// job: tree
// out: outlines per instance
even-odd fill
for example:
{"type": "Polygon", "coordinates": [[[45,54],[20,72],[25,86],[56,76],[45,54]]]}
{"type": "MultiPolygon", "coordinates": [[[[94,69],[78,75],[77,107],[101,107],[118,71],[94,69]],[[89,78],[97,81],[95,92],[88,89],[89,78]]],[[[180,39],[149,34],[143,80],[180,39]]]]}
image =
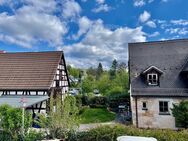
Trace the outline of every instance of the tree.
{"type": "Polygon", "coordinates": [[[112,84],[112,82],[109,78],[108,74],[103,74],[100,79],[99,79],[97,83],[97,87],[99,90],[99,92],[105,95],[106,95],[109,90],[113,87],[112,84]]]}
{"type": "Polygon", "coordinates": [[[96,74],[96,80],[100,80],[99,79],[101,76],[103,72],[103,68],[102,63],[99,63],[96,74]]]}
{"type": "Polygon", "coordinates": [[[95,81],[93,77],[94,76],[89,75],[83,80],[82,85],[83,93],[88,93],[93,91],[95,87],[95,81]]]}
{"type": "Polygon", "coordinates": [[[75,132],[78,127],[79,123],[78,116],[77,116],[79,111],[77,106],[76,105],[76,101],[75,97],[71,96],[66,96],[64,100],[62,101],[60,96],[56,97],[56,99],[53,98],[53,96],[51,96],[50,101],[50,108],[49,117],[46,117],[43,115],[40,116],[39,124],[41,127],[46,129],[46,133],[48,134],[49,138],[62,138],[66,139],[68,134],[71,132],[75,132]]]}
{"type": "Polygon", "coordinates": [[[173,108],[171,109],[172,111],[173,116],[175,117],[176,125],[178,127],[188,128],[188,101],[182,101],[178,104],[180,105],[173,104],[173,108]]]}
{"type": "MultiPolygon", "coordinates": [[[[10,134],[12,139],[14,140],[18,140],[19,136],[23,135],[22,134],[22,110],[18,108],[14,108],[8,105],[3,105],[1,106],[0,107],[0,117],[1,121],[0,124],[0,128],[2,129],[9,134],[10,134]]],[[[24,121],[25,121],[24,123],[24,127],[25,133],[27,132],[29,127],[31,127],[32,119],[32,117],[30,113],[26,111],[27,113],[25,114],[24,121]]]]}
{"type": "Polygon", "coordinates": [[[118,63],[116,59],[114,59],[111,66],[109,73],[110,74],[110,78],[111,80],[115,78],[116,76],[116,74],[118,63]]]}
{"type": "Polygon", "coordinates": [[[96,76],[96,69],[91,67],[87,69],[87,75],[96,76]]]}
{"type": "Polygon", "coordinates": [[[69,64],[67,67],[67,68],[69,75],[73,76],[74,78],[78,78],[79,77],[80,69],[75,68],[70,66],[69,64]]]}

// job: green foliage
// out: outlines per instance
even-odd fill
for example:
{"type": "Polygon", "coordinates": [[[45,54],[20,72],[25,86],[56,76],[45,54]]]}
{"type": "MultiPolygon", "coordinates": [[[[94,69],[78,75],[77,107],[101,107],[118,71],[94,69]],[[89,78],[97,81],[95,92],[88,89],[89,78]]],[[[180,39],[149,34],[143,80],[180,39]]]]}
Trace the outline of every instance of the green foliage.
{"type": "Polygon", "coordinates": [[[49,130],[49,138],[64,138],[64,140],[67,136],[68,132],[74,132],[78,127],[78,122],[79,124],[78,117],[78,108],[76,105],[76,99],[72,96],[66,96],[63,102],[60,97],[55,98],[57,99],[50,98],[50,108],[49,117],[41,116],[40,117],[39,125],[44,128],[46,129],[46,130],[47,135],[49,130]],[[55,105],[55,109],[54,111],[54,107],[55,105]]]}
{"type": "Polygon", "coordinates": [[[95,87],[95,79],[91,76],[90,75],[88,76],[83,80],[82,85],[83,93],[88,93],[93,91],[95,87]]]}
{"type": "MultiPolygon", "coordinates": [[[[17,108],[14,108],[8,105],[3,105],[1,106],[0,107],[0,116],[1,122],[0,126],[3,131],[11,135],[11,137],[13,140],[17,140],[19,135],[23,134],[22,133],[22,110],[17,108]]],[[[25,115],[24,120],[25,122],[24,121],[24,126],[25,134],[30,126],[31,128],[31,124],[32,120],[31,114],[26,111],[27,113],[25,115]]]]}
{"type": "Polygon", "coordinates": [[[90,107],[93,106],[97,108],[97,106],[102,107],[100,106],[105,107],[107,106],[107,98],[103,96],[98,96],[100,97],[93,97],[89,99],[89,103],[90,107]]]}
{"type": "Polygon", "coordinates": [[[116,59],[114,59],[112,63],[112,65],[109,72],[110,76],[110,78],[111,80],[115,78],[116,77],[117,67],[118,67],[118,63],[116,59]]]}
{"type": "Polygon", "coordinates": [[[181,101],[179,105],[177,105],[173,104],[173,108],[171,109],[172,111],[173,116],[175,117],[176,125],[178,127],[188,128],[188,101],[182,101],[182,103],[181,101]]]}
{"type": "Polygon", "coordinates": [[[115,113],[110,112],[105,108],[83,108],[85,109],[81,112],[80,116],[81,120],[81,123],[96,123],[107,122],[111,121],[115,119],[115,113]]]}
{"type": "Polygon", "coordinates": [[[97,88],[98,88],[100,93],[104,94],[108,94],[106,93],[113,87],[112,82],[109,78],[108,74],[103,74],[99,80],[98,80],[97,84],[97,88]]]}
{"type": "Polygon", "coordinates": [[[101,76],[103,72],[103,68],[101,63],[99,63],[96,74],[96,80],[100,80],[99,79],[101,76]]]}
{"type": "Polygon", "coordinates": [[[88,68],[86,72],[87,72],[87,75],[94,76],[95,78],[97,70],[95,68],[89,67],[91,68],[88,68]]]}
{"type": "Polygon", "coordinates": [[[76,78],[78,78],[79,77],[80,69],[75,68],[70,66],[69,64],[67,67],[67,69],[69,73],[69,75],[71,75],[75,77],[76,78]]]}
{"type": "Polygon", "coordinates": [[[110,96],[118,94],[121,94],[123,92],[123,88],[119,86],[115,86],[117,87],[114,87],[110,90],[109,91],[107,95],[110,96]]]}
{"type": "Polygon", "coordinates": [[[24,138],[24,141],[36,141],[44,139],[45,136],[43,132],[39,131],[31,130],[27,132],[24,138]]]}
{"type": "Polygon", "coordinates": [[[93,93],[94,89],[99,90],[99,93],[105,96],[111,94],[111,93],[116,94],[127,94],[129,89],[128,74],[127,67],[125,63],[120,63],[120,64],[115,60],[114,60],[110,69],[111,70],[103,70],[103,67],[101,63],[100,62],[97,68],[92,68],[92,67],[86,70],[80,70],[79,77],[80,78],[80,82],[79,87],[82,87],[82,93],[80,94],[84,94],[93,93]],[[81,75],[82,77],[82,82],[81,79],[81,75]],[[84,73],[85,72],[87,73],[84,73]]]}
{"type": "Polygon", "coordinates": [[[120,104],[126,104],[124,103],[128,104],[130,99],[130,97],[127,93],[127,95],[123,94],[115,94],[113,95],[109,95],[108,98],[108,104],[109,108],[111,108],[115,110],[117,109],[120,104]]]}
{"type": "Polygon", "coordinates": [[[137,136],[152,137],[156,138],[159,141],[187,141],[188,137],[188,133],[187,130],[177,131],[170,130],[150,129],[139,129],[134,127],[121,125],[117,125],[115,126],[101,126],[94,129],[92,129],[88,131],[77,133],[77,135],[75,138],[71,138],[71,141],[117,141],[117,137],[120,136],[124,135],[133,136],[137,136]]]}

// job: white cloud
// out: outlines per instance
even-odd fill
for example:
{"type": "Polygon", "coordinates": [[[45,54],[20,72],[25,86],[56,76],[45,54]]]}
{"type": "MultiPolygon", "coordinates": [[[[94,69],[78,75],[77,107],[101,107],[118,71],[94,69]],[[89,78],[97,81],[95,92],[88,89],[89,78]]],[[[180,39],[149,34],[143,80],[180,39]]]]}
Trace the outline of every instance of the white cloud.
{"type": "Polygon", "coordinates": [[[134,0],[134,6],[137,7],[141,7],[145,5],[146,4],[144,0],[134,0]]]}
{"type": "Polygon", "coordinates": [[[156,28],[156,25],[154,21],[147,21],[146,24],[147,25],[152,28],[156,28]]]}
{"type": "Polygon", "coordinates": [[[62,47],[65,53],[67,60],[68,63],[71,63],[78,67],[87,67],[92,66],[98,64],[98,62],[102,62],[102,64],[106,67],[108,67],[112,60],[115,58],[119,61],[123,61],[126,62],[128,58],[127,43],[130,42],[141,42],[146,41],[145,33],[142,31],[142,27],[133,28],[125,27],[121,27],[114,30],[107,28],[103,25],[103,21],[99,19],[99,20],[89,22],[93,24],[91,24],[86,34],[82,40],[80,42],[62,47]]]}
{"type": "Polygon", "coordinates": [[[139,21],[143,23],[147,21],[148,21],[151,16],[151,14],[149,12],[145,11],[139,16],[139,21]]]}
{"type": "Polygon", "coordinates": [[[62,38],[67,32],[67,28],[65,23],[63,22],[57,17],[51,13],[55,8],[55,4],[53,0],[42,0],[40,2],[32,0],[30,1],[24,1],[26,5],[24,5],[18,9],[15,9],[15,11],[13,15],[9,15],[8,13],[4,12],[5,13],[0,13],[0,40],[3,42],[14,44],[25,47],[31,47],[36,44],[42,42],[48,43],[50,46],[63,45],[62,38]]]}
{"type": "Polygon", "coordinates": [[[175,34],[184,35],[188,34],[188,28],[169,28],[164,31],[171,34],[175,34]]]}
{"type": "Polygon", "coordinates": [[[188,20],[180,19],[178,20],[171,20],[170,22],[175,25],[179,25],[186,26],[188,25],[188,20]]]}
{"type": "Polygon", "coordinates": [[[97,0],[95,1],[99,4],[101,4],[105,3],[105,0],[97,0]]]}
{"type": "Polygon", "coordinates": [[[102,4],[97,7],[91,10],[94,12],[97,13],[104,11],[102,12],[107,12],[111,10],[112,8],[106,4],[102,4]]]}
{"type": "Polygon", "coordinates": [[[155,37],[160,35],[161,34],[157,31],[153,33],[148,35],[148,37],[155,37]]]}
{"type": "Polygon", "coordinates": [[[76,1],[72,0],[64,0],[62,9],[62,13],[63,17],[67,19],[68,18],[74,18],[80,15],[81,10],[82,10],[80,6],[76,1]]]}
{"type": "Polygon", "coordinates": [[[35,10],[42,12],[51,12],[55,11],[56,7],[56,2],[53,0],[27,0],[23,1],[27,4],[29,4],[31,6],[35,7],[35,10]]]}
{"type": "Polygon", "coordinates": [[[89,20],[86,16],[82,16],[84,17],[81,17],[78,21],[79,30],[77,34],[75,35],[73,35],[73,39],[77,39],[82,35],[86,33],[91,26],[93,22],[89,20]]]}
{"type": "Polygon", "coordinates": [[[141,7],[147,4],[148,2],[148,4],[154,2],[154,0],[134,0],[133,6],[134,5],[136,7],[141,7]]]}

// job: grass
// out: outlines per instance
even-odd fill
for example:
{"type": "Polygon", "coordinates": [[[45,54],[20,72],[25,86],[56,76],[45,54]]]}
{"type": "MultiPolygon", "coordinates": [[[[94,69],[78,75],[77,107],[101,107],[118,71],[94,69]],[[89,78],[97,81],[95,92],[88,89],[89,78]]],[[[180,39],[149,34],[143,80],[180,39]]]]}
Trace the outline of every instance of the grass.
{"type": "Polygon", "coordinates": [[[92,123],[96,123],[107,122],[111,121],[115,119],[115,113],[111,112],[110,112],[105,108],[85,108],[83,112],[80,114],[81,122],[81,123],[85,124],[92,123]]]}

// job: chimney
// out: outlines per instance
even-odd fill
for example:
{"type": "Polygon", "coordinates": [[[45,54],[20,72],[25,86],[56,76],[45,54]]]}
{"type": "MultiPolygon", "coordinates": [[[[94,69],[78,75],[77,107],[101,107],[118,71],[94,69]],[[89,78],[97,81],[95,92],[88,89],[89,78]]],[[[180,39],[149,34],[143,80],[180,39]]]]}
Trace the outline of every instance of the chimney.
{"type": "Polygon", "coordinates": [[[6,53],[6,51],[2,50],[0,50],[0,53],[6,53]]]}

